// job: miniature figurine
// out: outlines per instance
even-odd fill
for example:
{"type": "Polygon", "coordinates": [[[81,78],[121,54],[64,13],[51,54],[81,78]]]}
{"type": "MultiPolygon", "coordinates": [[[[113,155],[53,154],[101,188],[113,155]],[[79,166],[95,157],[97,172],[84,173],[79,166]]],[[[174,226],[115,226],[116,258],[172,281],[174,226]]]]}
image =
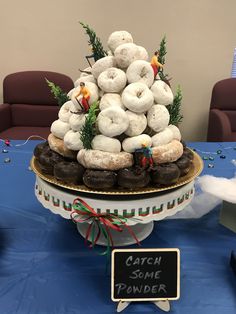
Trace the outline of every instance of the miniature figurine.
{"type": "Polygon", "coordinates": [[[151,147],[146,144],[147,143],[142,143],[142,148],[134,150],[136,151],[134,152],[138,152],[142,154],[141,160],[140,160],[142,169],[143,168],[147,168],[149,166],[151,169],[153,166],[152,150],[151,147]]]}
{"type": "Polygon", "coordinates": [[[154,78],[155,78],[159,70],[159,68],[163,68],[163,66],[158,60],[159,52],[157,51],[155,51],[154,55],[151,60],[151,65],[153,69],[154,73],[154,78]]]}
{"type": "Polygon", "coordinates": [[[90,107],[88,102],[90,98],[90,92],[86,86],[85,88],[85,84],[84,82],[80,82],[80,91],[75,95],[75,99],[77,100],[81,107],[82,104],[82,108],[85,113],[88,112],[88,111],[90,107]],[[77,98],[77,97],[82,94],[83,95],[82,102],[80,103],[77,98]]]}

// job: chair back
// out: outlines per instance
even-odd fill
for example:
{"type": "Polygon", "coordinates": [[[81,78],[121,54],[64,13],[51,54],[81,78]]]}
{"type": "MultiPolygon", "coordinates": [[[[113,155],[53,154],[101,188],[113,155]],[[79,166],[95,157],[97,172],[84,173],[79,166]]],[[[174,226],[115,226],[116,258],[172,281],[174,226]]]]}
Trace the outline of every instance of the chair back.
{"type": "Polygon", "coordinates": [[[3,82],[3,97],[4,103],[15,104],[47,105],[58,105],[56,100],[51,93],[46,81],[46,78],[62,88],[65,92],[69,92],[74,86],[73,82],[71,78],[63,74],[54,72],[46,71],[24,71],[10,74],[6,76],[3,82]]]}
{"type": "Polygon", "coordinates": [[[11,114],[12,126],[31,126],[50,127],[53,121],[58,118],[59,107],[57,101],[52,94],[46,80],[47,79],[60,86],[63,91],[68,92],[75,86],[71,78],[63,74],[49,71],[24,71],[10,74],[4,78],[3,85],[3,95],[4,103],[9,103],[11,106],[11,114]]]}

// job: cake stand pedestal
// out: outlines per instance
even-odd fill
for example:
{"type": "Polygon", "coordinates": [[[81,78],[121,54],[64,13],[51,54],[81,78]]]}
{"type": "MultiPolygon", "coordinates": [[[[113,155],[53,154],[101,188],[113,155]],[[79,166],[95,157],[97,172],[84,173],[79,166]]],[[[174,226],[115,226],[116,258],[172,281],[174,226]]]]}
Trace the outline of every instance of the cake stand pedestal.
{"type": "MultiPolygon", "coordinates": [[[[37,198],[42,205],[47,208],[55,214],[59,214],[66,219],[71,219],[71,214],[73,211],[73,202],[78,197],[87,203],[98,214],[104,213],[109,214],[120,215],[126,219],[126,223],[133,231],[140,242],[150,235],[153,229],[154,221],[161,220],[182,210],[190,203],[194,195],[194,180],[188,183],[174,189],[161,192],[142,194],[135,193],[128,195],[108,195],[104,193],[98,194],[91,194],[62,188],[47,182],[36,174],[35,194],[37,198]]],[[[113,241],[115,246],[123,246],[135,244],[136,240],[124,226],[123,233],[110,229],[113,241]]],[[[77,227],[80,234],[85,237],[89,224],[89,222],[77,223],[77,227]]],[[[107,245],[107,241],[101,233],[97,244],[103,245],[107,245]]]]}

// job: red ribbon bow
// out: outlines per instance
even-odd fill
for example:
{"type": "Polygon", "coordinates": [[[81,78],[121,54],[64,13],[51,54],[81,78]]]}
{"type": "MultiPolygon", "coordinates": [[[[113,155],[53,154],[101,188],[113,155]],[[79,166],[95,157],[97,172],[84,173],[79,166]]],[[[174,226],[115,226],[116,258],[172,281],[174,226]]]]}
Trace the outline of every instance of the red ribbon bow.
{"type": "Polygon", "coordinates": [[[73,203],[73,209],[74,209],[71,213],[71,218],[73,222],[77,223],[90,222],[86,233],[85,242],[87,243],[88,240],[91,241],[90,247],[94,247],[97,243],[102,233],[107,241],[107,249],[105,253],[106,255],[111,247],[115,246],[114,245],[110,229],[120,232],[122,232],[124,226],[135,240],[138,245],[140,245],[140,243],[136,236],[131,227],[127,225],[127,218],[120,215],[116,215],[111,213],[101,213],[99,214],[90,206],[83,200],[79,198],[76,198],[73,203]],[[97,226],[97,233],[95,237],[95,229],[97,226]]]}

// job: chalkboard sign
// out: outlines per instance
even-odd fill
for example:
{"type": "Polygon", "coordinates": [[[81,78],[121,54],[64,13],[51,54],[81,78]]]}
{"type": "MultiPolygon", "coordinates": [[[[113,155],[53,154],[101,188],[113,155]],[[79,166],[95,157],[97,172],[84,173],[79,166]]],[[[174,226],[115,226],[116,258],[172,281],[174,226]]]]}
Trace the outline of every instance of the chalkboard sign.
{"type": "Polygon", "coordinates": [[[178,249],[115,249],[112,253],[112,259],[111,292],[113,301],[144,301],[171,300],[175,300],[179,298],[180,290],[180,253],[178,249]]]}

